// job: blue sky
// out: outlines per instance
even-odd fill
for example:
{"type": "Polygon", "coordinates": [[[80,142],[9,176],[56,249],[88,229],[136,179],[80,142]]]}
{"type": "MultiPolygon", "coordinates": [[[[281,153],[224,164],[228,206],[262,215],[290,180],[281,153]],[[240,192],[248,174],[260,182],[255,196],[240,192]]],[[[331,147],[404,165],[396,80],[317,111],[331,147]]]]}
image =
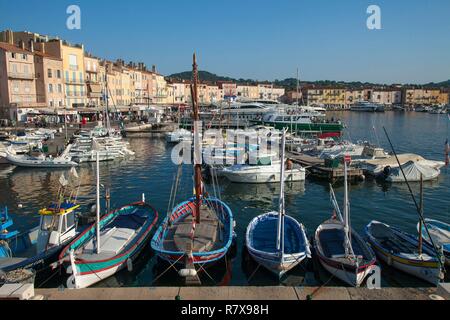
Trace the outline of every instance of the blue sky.
{"type": "Polygon", "coordinates": [[[173,0],[169,1],[139,0],[120,1],[116,0],[44,0],[22,1],[0,0],[0,29],[26,30],[58,36],[71,42],[84,43],[87,50],[98,56],[111,59],[122,58],[126,60],[143,61],[148,65],[156,64],[159,71],[164,74],[190,70],[192,51],[197,51],[200,68],[222,75],[263,80],[283,79],[287,77],[295,77],[297,66],[302,80],[326,80],[367,81],[385,83],[415,83],[436,82],[450,79],[450,0],[420,0],[277,0],[228,0],[224,1],[206,0],[173,0]],[[82,30],[67,30],[66,25],[66,7],[72,3],[81,6],[82,30]],[[380,5],[382,15],[382,30],[368,30],[366,26],[367,15],[366,10],[370,4],[380,5]]]}

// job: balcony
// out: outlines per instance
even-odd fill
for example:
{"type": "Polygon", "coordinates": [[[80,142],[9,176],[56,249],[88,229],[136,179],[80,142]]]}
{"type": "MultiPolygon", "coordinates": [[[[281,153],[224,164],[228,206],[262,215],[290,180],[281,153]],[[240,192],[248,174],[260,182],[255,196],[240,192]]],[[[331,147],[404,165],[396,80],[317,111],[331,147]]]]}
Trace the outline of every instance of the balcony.
{"type": "Polygon", "coordinates": [[[84,91],[82,95],[81,92],[70,91],[66,91],[66,97],[71,98],[85,98],[86,96],[85,92],[84,91]]]}
{"type": "Polygon", "coordinates": [[[11,79],[17,79],[34,80],[35,78],[35,74],[33,73],[24,73],[12,72],[8,72],[8,77],[11,79]]]}
{"type": "Polygon", "coordinates": [[[67,84],[78,85],[84,85],[85,83],[85,81],[84,80],[74,79],[65,79],[65,83],[67,84]]]}

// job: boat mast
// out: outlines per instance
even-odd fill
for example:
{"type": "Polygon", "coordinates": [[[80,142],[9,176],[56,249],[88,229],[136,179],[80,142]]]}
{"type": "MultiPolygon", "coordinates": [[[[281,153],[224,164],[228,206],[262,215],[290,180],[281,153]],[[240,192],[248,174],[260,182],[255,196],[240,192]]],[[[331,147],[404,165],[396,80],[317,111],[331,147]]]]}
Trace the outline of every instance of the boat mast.
{"type": "Polygon", "coordinates": [[[299,70],[297,66],[297,89],[296,87],[297,93],[296,97],[297,105],[298,107],[299,105],[299,70]]]}
{"type": "Polygon", "coordinates": [[[354,255],[351,243],[351,230],[349,220],[349,208],[348,185],[348,176],[347,178],[348,172],[348,164],[351,160],[349,155],[345,155],[344,158],[344,225],[345,239],[346,243],[345,246],[346,254],[349,255],[354,256],[354,255]]]}
{"type": "Polygon", "coordinates": [[[96,221],[96,252],[98,255],[101,251],[100,246],[100,184],[99,163],[99,151],[97,151],[96,154],[96,221]]]}
{"type": "Polygon", "coordinates": [[[284,192],[285,170],[285,142],[286,130],[283,130],[281,145],[281,151],[280,149],[281,154],[280,177],[280,195],[279,202],[278,221],[277,244],[277,249],[280,253],[281,259],[283,259],[284,251],[284,223],[285,213],[284,192]]]}
{"type": "Polygon", "coordinates": [[[198,83],[198,67],[196,61],[196,55],[194,52],[193,57],[193,84],[191,84],[191,94],[193,106],[194,137],[194,178],[196,201],[196,223],[199,224],[200,222],[200,204],[202,192],[202,185],[201,162],[201,150],[199,130],[200,130],[199,125],[198,100],[197,81],[198,83]]]}
{"type": "MultiPolygon", "coordinates": [[[[420,179],[420,205],[419,203],[420,208],[420,212],[423,217],[424,209],[424,197],[423,180],[423,176],[421,172],[420,179]]],[[[418,252],[419,256],[421,256],[423,251],[423,241],[422,230],[423,226],[422,221],[423,220],[419,219],[419,227],[418,232],[419,230],[419,235],[418,252]]]]}

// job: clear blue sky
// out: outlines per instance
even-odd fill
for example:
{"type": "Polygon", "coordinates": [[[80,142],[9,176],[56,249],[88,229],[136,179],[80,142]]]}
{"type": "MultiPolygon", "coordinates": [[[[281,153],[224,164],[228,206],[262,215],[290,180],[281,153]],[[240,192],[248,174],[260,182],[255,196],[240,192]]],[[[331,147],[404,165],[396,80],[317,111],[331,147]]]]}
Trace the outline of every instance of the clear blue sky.
{"type": "Polygon", "coordinates": [[[26,30],[58,36],[71,42],[84,43],[88,51],[98,56],[111,59],[122,58],[126,60],[144,61],[147,65],[156,64],[159,72],[166,74],[189,70],[191,66],[191,54],[195,50],[199,57],[200,69],[223,75],[261,80],[283,79],[287,77],[294,77],[298,65],[302,80],[323,80],[366,81],[388,83],[412,83],[437,82],[450,79],[450,0],[444,0],[282,0],[191,0],[160,0],[94,0],[72,1],[62,0],[22,1],[0,0],[0,29],[26,30]],[[73,31],[66,29],[66,9],[69,4],[80,5],[82,13],[82,29],[73,31]],[[366,28],[367,8],[371,4],[380,5],[382,14],[382,30],[371,31],[366,28]]]}

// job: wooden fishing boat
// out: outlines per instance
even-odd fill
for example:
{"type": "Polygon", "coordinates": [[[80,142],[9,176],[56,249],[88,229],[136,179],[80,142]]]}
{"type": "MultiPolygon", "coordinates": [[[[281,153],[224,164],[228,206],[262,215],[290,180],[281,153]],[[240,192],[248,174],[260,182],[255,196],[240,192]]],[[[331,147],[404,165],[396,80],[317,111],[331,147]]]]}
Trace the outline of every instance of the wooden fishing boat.
{"type": "Polygon", "coordinates": [[[322,266],[333,275],[348,284],[355,287],[359,287],[374,268],[376,261],[375,255],[368,245],[350,225],[349,220],[348,181],[347,180],[347,165],[351,160],[347,155],[344,159],[345,192],[344,193],[344,216],[341,215],[332,187],[331,190],[332,200],[336,214],[330,219],[321,224],[316,230],[314,240],[315,251],[322,266]]]}
{"type": "MultiPolygon", "coordinates": [[[[430,219],[424,219],[430,233],[431,237],[438,247],[440,247],[445,258],[445,264],[450,266],[450,224],[445,223],[441,221],[430,219]]],[[[425,227],[420,225],[419,222],[418,227],[419,232],[422,232],[422,236],[425,241],[430,245],[430,239],[425,229],[425,227]]]]}
{"type": "Polygon", "coordinates": [[[373,221],[367,225],[365,230],[368,240],[379,259],[383,261],[390,266],[424,280],[434,285],[438,284],[441,278],[441,270],[439,260],[434,253],[433,248],[423,242],[421,253],[419,250],[419,242],[418,238],[405,232],[381,222],[373,221]]]}
{"type": "Polygon", "coordinates": [[[306,258],[311,258],[311,253],[304,226],[293,218],[285,214],[284,193],[285,161],[284,153],[285,147],[285,138],[286,132],[284,132],[282,138],[280,170],[280,175],[282,178],[280,181],[280,188],[279,211],[267,213],[256,217],[250,223],[247,228],[246,235],[246,246],[249,253],[255,261],[280,277],[303,261],[306,258]]]}
{"type": "Polygon", "coordinates": [[[98,163],[97,159],[97,222],[90,226],[68,245],[63,249],[59,256],[59,262],[65,264],[67,273],[72,275],[67,279],[67,287],[78,289],[88,287],[113,275],[125,267],[131,265],[133,260],[138,256],[150,238],[152,229],[157,222],[158,214],[156,210],[145,202],[144,195],[141,202],[132,203],[106,214],[100,220],[100,212],[98,163]]]}
{"type": "Polygon", "coordinates": [[[198,100],[197,87],[198,77],[196,59],[194,53],[193,72],[193,83],[191,87],[193,102],[194,142],[194,154],[195,158],[194,171],[194,184],[195,196],[169,210],[168,214],[152,239],[151,246],[157,256],[171,264],[176,264],[184,266],[179,275],[186,277],[190,276],[195,277],[197,273],[196,266],[200,268],[207,267],[225,256],[232,244],[234,233],[234,221],[232,211],[218,196],[212,197],[206,194],[202,180],[200,157],[201,153],[201,142],[198,125],[198,100]]]}

